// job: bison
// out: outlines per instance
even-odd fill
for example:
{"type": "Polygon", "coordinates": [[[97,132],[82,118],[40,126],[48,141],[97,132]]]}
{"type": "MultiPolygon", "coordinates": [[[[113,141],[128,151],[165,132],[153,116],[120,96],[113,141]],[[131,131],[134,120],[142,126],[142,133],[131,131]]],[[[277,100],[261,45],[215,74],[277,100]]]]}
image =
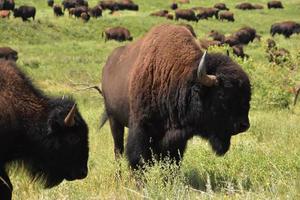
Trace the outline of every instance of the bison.
{"type": "Polygon", "coordinates": [[[240,29],[232,35],[238,39],[240,45],[241,44],[248,44],[250,42],[254,42],[252,41],[256,38],[260,39],[260,36],[256,34],[256,30],[253,28],[249,27],[245,26],[247,27],[244,27],[240,29]]]}
{"type": "Polygon", "coordinates": [[[14,0],[0,0],[0,10],[11,10],[13,11],[15,7],[15,3],[14,0]]]}
{"type": "Polygon", "coordinates": [[[82,13],[87,13],[88,12],[88,8],[84,6],[80,6],[78,7],[72,8],[72,12],[70,9],[71,14],[78,18],[80,18],[82,13]]]}
{"type": "Polygon", "coordinates": [[[216,8],[220,10],[229,10],[226,6],[226,4],[224,3],[216,3],[214,6],[214,8],[216,8]]]}
{"type": "Polygon", "coordinates": [[[108,40],[114,40],[122,42],[127,40],[132,41],[133,38],[132,37],[129,30],[123,27],[119,27],[119,26],[117,27],[109,28],[105,30],[102,34],[102,38],[105,34],[105,43],[108,40]]]}
{"type": "Polygon", "coordinates": [[[103,0],[101,1],[100,1],[99,5],[101,6],[103,10],[106,10],[107,9],[111,11],[110,13],[112,14],[113,12],[118,10],[119,9],[118,7],[118,3],[116,1],[112,0],[103,0]]]}
{"type": "Polygon", "coordinates": [[[88,22],[90,18],[90,15],[88,13],[84,12],[82,13],[81,14],[81,18],[84,22],[88,22]]]}
{"type": "Polygon", "coordinates": [[[221,21],[225,20],[233,22],[235,21],[234,18],[234,14],[232,12],[228,11],[224,11],[220,13],[219,16],[219,17],[221,21]]]}
{"type": "Polygon", "coordinates": [[[293,21],[283,21],[285,22],[276,23],[271,26],[270,32],[272,36],[276,35],[277,34],[282,34],[286,37],[284,38],[289,38],[292,34],[296,33],[299,34],[300,32],[300,24],[293,21]]]}
{"type": "Polygon", "coordinates": [[[10,10],[0,10],[0,18],[9,18],[10,16],[10,10]]]}
{"type": "Polygon", "coordinates": [[[0,130],[0,199],[6,200],[10,200],[12,195],[13,186],[7,173],[7,168],[9,163],[19,161],[23,163],[20,165],[25,167],[34,180],[41,180],[46,188],[50,188],[59,184],[65,179],[69,181],[86,178],[88,171],[87,165],[88,159],[88,129],[87,125],[77,109],[75,102],[69,98],[51,98],[45,95],[38,89],[34,86],[24,73],[20,71],[14,62],[8,61],[0,61],[0,130]]]}
{"type": "Polygon", "coordinates": [[[220,41],[222,43],[224,43],[225,39],[225,35],[218,32],[219,31],[211,30],[209,34],[208,35],[208,36],[213,38],[213,40],[220,41]]]}
{"type": "Polygon", "coordinates": [[[126,153],[130,165],[133,169],[143,166],[144,162],[151,161],[152,155],[157,159],[168,157],[178,163],[186,148],[187,141],[194,136],[200,136],[208,140],[217,155],[223,155],[229,150],[231,137],[248,129],[249,125],[248,113],[250,106],[251,90],[249,78],[240,66],[225,55],[213,53],[209,54],[203,53],[196,39],[186,27],[177,25],[160,25],[154,27],[142,38],[133,43],[116,48],[109,57],[102,71],[102,90],[105,106],[105,111],[102,117],[101,126],[108,120],[110,125],[114,141],[114,150],[117,158],[124,150],[124,127],[128,127],[129,131],[127,140],[126,153]]]}
{"type": "Polygon", "coordinates": [[[194,9],[199,10],[199,14],[198,12],[197,17],[199,19],[207,19],[211,17],[212,19],[213,15],[216,19],[219,19],[219,14],[218,16],[219,10],[220,9],[212,8],[199,7],[194,9]]]}
{"type": "Polygon", "coordinates": [[[47,4],[49,7],[53,7],[54,3],[54,0],[47,0],[47,4]]]}
{"type": "Polygon", "coordinates": [[[0,59],[10,60],[15,61],[17,61],[18,57],[18,52],[15,50],[9,47],[0,47],[0,59]]]}
{"type": "Polygon", "coordinates": [[[89,10],[89,13],[91,17],[97,18],[102,16],[102,10],[101,6],[98,5],[94,7],[89,10]]]}
{"type": "Polygon", "coordinates": [[[269,1],[267,4],[268,9],[274,8],[275,9],[283,9],[284,8],[281,1],[277,1],[273,0],[275,1],[269,1]]]}
{"type": "Polygon", "coordinates": [[[278,48],[275,41],[272,39],[268,39],[267,42],[267,47],[266,51],[268,55],[267,56],[269,62],[273,62],[278,65],[282,64],[287,61],[290,60],[290,52],[287,50],[283,48],[278,48]]]}
{"type": "Polygon", "coordinates": [[[175,20],[182,19],[189,21],[194,21],[198,22],[198,18],[196,16],[195,12],[191,9],[177,9],[175,12],[175,20]]]}
{"type": "Polygon", "coordinates": [[[132,2],[134,1],[128,0],[122,0],[121,2],[117,2],[117,3],[118,10],[128,10],[137,11],[139,10],[139,6],[136,4],[132,2]]]}
{"type": "Polygon", "coordinates": [[[14,12],[14,17],[21,17],[23,21],[28,21],[26,20],[29,20],[27,19],[32,17],[33,21],[35,19],[36,9],[35,7],[31,6],[20,6],[19,8],[15,8],[13,12],[14,12]]]}
{"type": "Polygon", "coordinates": [[[63,16],[64,14],[62,10],[62,7],[59,5],[54,5],[53,7],[53,11],[55,16],[63,16]]]}
{"type": "Polygon", "coordinates": [[[168,15],[169,11],[167,10],[161,10],[154,12],[150,14],[150,16],[165,17],[168,15]]]}
{"type": "Polygon", "coordinates": [[[229,45],[231,47],[235,45],[241,44],[240,43],[240,42],[238,38],[234,35],[230,35],[230,36],[225,37],[224,42],[225,43],[229,45]]]}

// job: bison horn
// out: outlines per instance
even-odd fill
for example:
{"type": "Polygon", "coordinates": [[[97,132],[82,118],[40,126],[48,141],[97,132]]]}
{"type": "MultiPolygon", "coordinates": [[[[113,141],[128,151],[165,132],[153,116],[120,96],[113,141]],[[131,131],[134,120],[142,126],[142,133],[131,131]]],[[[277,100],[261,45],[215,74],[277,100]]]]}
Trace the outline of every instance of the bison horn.
{"type": "Polygon", "coordinates": [[[75,103],[69,112],[64,120],[64,122],[65,126],[70,127],[74,126],[75,122],[76,105],[76,104],[75,103]]]}
{"type": "Polygon", "coordinates": [[[206,85],[204,86],[210,87],[217,84],[218,83],[217,78],[215,75],[207,75],[206,72],[206,67],[205,62],[207,51],[205,51],[200,61],[197,71],[197,77],[201,84],[206,85]]]}

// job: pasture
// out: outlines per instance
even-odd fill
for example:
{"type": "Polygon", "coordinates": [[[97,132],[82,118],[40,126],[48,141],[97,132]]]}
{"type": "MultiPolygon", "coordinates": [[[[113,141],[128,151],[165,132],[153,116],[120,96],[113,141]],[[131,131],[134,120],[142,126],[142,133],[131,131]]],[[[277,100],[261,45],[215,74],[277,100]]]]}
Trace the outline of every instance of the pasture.
{"type": "MultiPolygon", "coordinates": [[[[185,21],[173,21],[158,17],[149,17],[150,13],[163,9],[168,9],[172,1],[164,0],[135,0],[141,9],[137,12],[131,11],[121,11],[111,15],[106,10],[102,17],[85,23],[80,19],[70,18],[66,10],[65,17],[54,17],[52,9],[47,6],[46,0],[15,0],[17,7],[24,4],[37,7],[36,21],[24,22],[19,18],[0,19],[0,46],[9,46],[19,52],[18,66],[31,77],[33,83],[50,95],[71,95],[77,100],[79,109],[89,126],[90,148],[88,177],[82,181],[64,182],[53,189],[45,190],[28,178],[22,168],[11,167],[10,174],[14,186],[13,199],[24,200],[44,200],[63,199],[78,200],[109,199],[300,199],[300,100],[294,108],[293,103],[294,95],[291,91],[294,86],[300,83],[300,35],[292,35],[289,40],[278,34],[274,38],[278,46],[288,49],[291,53],[291,58],[287,63],[280,66],[268,62],[266,55],[266,40],[271,37],[269,31],[272,23],[289,20],[300,22],[300,0],[282,1],[285,8],[268,10],[266,6],[267,0],[256,0],[250,2],[262,4],[265,9],[246,11],[238,10],[233,7],[241,0],[220,1],[216,0],[191,0],[190,4],[179,5],[187,9],[196,6],[212,6],[218,2],[224,2],[235,15],[235,22],[222,22],[215,19],[202,20],[188,23],[193,26],[198,38],[204,38],[213,29],[227,35],[246,25],[253,27],[262,36],[261,41],[255,40],[244,48],[245,52],[251,57],[247,60],[233,57],[249,74],[252,85],[252,95],[250,115],[250,130],[232,138],[231,148],[224,157],[216,157],[206,141],[200,138],[190,140],[180,168],[159,163],[143,172],[132,173],[128,168],[126,158],[122,158],[119,164],[114,161],[113,142],[108,123],[100,130],[98,129],[101,114],[103,110],[103,98],[94,90],[77,91],[87,86],[99,84],[101,80],[101,72],[108,56],[114,48],[127,44],[114,41],[105,42],[101,35],[105,28],[122,25],[130,30],[134,40],[141,37],[154,25],[165,23],[180,23],[185,21]]],[[[218,47],[208,50],[226,53],[227,47],[218,47]]],[[[90,7],[96,5],[99,0],[89,0],[90,7]]]]}

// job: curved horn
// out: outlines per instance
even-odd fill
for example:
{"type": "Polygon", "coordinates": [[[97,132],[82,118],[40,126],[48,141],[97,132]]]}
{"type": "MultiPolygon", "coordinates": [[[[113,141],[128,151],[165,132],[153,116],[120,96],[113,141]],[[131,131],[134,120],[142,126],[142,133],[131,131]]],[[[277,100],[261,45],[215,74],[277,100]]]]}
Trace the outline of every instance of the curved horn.
{"type": "Polygon", "coordinates": [[[205,51],[200,61],[197,71],[197,77],[201,84],[206,85],[204,86],[210,87],[214,85],[217,85],[218,83],[217,77],[214,75],[207,75],[206,72],[206,67],[205,62],[207,51],[205,51]]]}
{"type": "Polygon", "coordinates": [[[64,120],[64,122],[65,126],[70,127],[74,126],[75,122],[76,105],[76,104],[75,103],[69,112],[64,120]]]}

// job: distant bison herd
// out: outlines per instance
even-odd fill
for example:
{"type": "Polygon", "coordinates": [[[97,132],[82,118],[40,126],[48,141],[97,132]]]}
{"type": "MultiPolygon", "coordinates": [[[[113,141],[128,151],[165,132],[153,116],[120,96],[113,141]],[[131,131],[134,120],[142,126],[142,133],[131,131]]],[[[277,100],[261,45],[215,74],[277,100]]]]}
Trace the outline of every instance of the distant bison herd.
{"type": "MultiPolygon", "coordinates": [[[[115,49],[108,58],[102,72],[102,86],[99,90],[104,99],[105,109],[100,122],[101,128],[108,120],[114,141],[114,151],[116,159],[125,153],[132,169],[144,168],[144,163],[168,157],[177,165],[183,156],[189,139],[197,135],[207,140],[217,155],[223,155],[229,150],[232,137],[247,130],[250,126],[248,117],[251,97],[251,84],[248,76],[241,66],[231,59],[229,49],[227,55],[206,52],[210,46],[226,45],[231,48],[233,54],[242,58],[249,58],[243,47],[256,39],[260,41],[261,37],[253,27],[245,26],[226,36],[217,30],[211,30],[207,35],[210,39],[204,38],[198,39],[193,27],[189,24],[181,23],[177,25],[164,24],[155,26],[141,38],[115,49]],[[126,149],[124,145],[124,127],[129,128],[126,149]]],[[[11,200],[13,187],[7,172],[7,164],[16,161],[21,161],[34,180],[42,180],[45,186],[49,188],[57,185],[64,180],[84,179],[88,172],[87,164],[89,155],[88,136],[88,126],[80,113],[76,103],[72,98],[58,97],[48,97],[30,81],[30,79],[17,67],[18,52],[10,47],[0,47],[0,200],[11,200]]],[[[62,0],[61,5],[52,0],[47,0],[47,5],[52,9],[56,17],[63,16],[67,9],[69,17],[80,18],[87,23],[91,17],[97,18],[102,17],[104,11],[109,10],[111,14],[124,10],[138,11],[140,7],[131,0],[103,0],[91,8],[87,0],[62,0]]],[[[171,20],[183,20],[195,22],[204,19],[212,18],[234,22],[234,13],[223,3],[218,3],[211,7],[178,8],[184,4],[188,4],[189,0],[179,0],[178,4],[174,2],[168,7],[175,11],[161,10],[153,12],[149,16],[162,17],[171,20]]],[[[36,7],[24,5],[15,8],[15,0],[0,0],[0,18],[9,18],[11,10],[14,16],[26,21],[31,18],[35,21],[36,7]]],[[[279,48],[274,39],[268,39],[266,51],[269,62],[280,64],[290,56],[290,52],[283,48],[279,48]]],[[[287,38],[296,33],[300,33],[300,24],[293,21],[285,21],[271,25],[270,35],[281,34],[287,38]]],[[[130,32],[126,27],[118,26],[105,29],[102,33],[103,40],[130,41],[134,40],[130,32]]],[[[263,9],[262,5],[242,3],[235,7],[244,10],[263,9]]],[[[271,1],[267,3],[268,8],[283,8],[281,1],[271,1]]],[[[297,97],[300,92],[298,88],[297,97]]]]}

